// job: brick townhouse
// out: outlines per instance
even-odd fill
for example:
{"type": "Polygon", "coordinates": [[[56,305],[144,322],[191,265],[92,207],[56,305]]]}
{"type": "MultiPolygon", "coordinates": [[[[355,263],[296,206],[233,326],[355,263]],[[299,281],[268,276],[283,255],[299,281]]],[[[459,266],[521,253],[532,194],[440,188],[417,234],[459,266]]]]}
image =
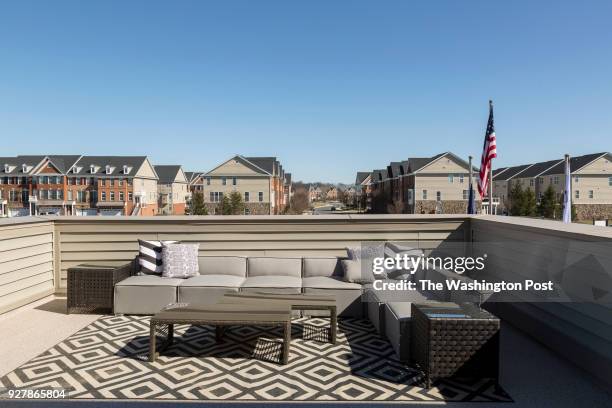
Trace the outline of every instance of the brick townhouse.
{"type": "Polygon", "coordinates": [[[190,199],[189,181],[186,174],[180,165],[155,165],[154,168],[158,176],[158,211],[160,215],[184,215],[187,203],[190,199]]]}
{"type": "Polygon", "coordinates": [[[146,156],[110,156],[42,155],[40,156],[21,156],[0,158],[3,172],[0,176],[0,215],[9,216],[51,214],[64,215],[155,215],[157,211],[157,175],[146,156]]]}
{"type": "Polygon", "coordinates": [[[188,172],[189,186],[191,192],[203,193],[204,202],[210,214],[216,214],[224,197],[236,190],[240,193],[245,205],[245,214],[266,214],[270,215],[281,214],[289,203],[292,191],[290,174],[285,172],[279,161],[274,157],[246,157],[237,155],[220,164],[208,172],[188,172]]]}
{"type": "MultiPolygon", "coordinates": [[[[356,179],[360,185],[366,189],[367,200],[372,211],[380,213],[442,213],[446,214],[461,213],[466,213],[469,193],[469,166],[467,162],[451,152],[446,152],[430,157],[413,157],[403,161],[391,162],[385,169],[377,169],[364,177],[367,172],[358,172],[356,179]]],[[[476,194],[477,207],[481,204],[476,194]]],[[[477,169],[472,169],[476,178],[477,169]]]]}
{"type": "MultiPolygon", "coordinates": [[[[612,219],[612,154],[608,152],[602,152],[573,157],[570,158],[572,204],[576,207],[576,220],[612,219]]],[[[538,202],[550,185],[554,189],[556,199],[561,203],[565,187],[565,163],[563,158],[549,161],[503,168],[494,172],[493,182],[494,196],[499,197],[504,209],[508,210],[511,204],[510,193],[512,187],[518,183],[525,189],[529,189],[533,191],[538,202]]]]}

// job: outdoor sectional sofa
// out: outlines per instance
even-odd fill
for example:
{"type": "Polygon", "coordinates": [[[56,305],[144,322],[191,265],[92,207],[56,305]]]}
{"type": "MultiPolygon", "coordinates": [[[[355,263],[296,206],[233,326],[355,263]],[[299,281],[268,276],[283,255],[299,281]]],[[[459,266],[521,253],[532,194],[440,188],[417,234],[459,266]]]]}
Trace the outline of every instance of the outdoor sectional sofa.
{"type": "MultiPolygon", "coordinates": [[[[285,294],[299,293],[332,295],[336,298],[338,316],[343,317],[368,318],[380,334],[388,339],[403,362],[409,360],[409,345],[411,309],[411,302],[446,301],[466,301],[454,293],[429,293],[406,291],[389,299],[383,298],[383,294],[374,290],[371,283],[364,285],[345,281],[340,257],[296,257],[224,256],[199,256],[199,275],[186,279],[163,278],[155,275],[138,275],[139,268],[137,259],[122,268],[129,268],[131,276],[117,283],[114,289],[114,314],[152,315],[171,303],[188,303],[192,305],[205,305],[215,303],[222,294],[228,291],[257,292],[285,294]]],[[[447,279],[471,279],[453,272],[429,269],[417,272],[414,278],[440,281],[447,279]]],[[[309,316],[324,315],[327,312],[309,311],[309,316]]]]}

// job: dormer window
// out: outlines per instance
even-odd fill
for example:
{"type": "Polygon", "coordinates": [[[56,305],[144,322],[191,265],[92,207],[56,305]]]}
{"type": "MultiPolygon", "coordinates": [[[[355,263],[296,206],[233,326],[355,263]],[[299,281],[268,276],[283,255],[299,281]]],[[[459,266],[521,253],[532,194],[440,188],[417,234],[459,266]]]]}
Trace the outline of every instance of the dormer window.
{"type": "Polygon", "coordinates": [[[90,165],[90,173],[93,174],[95,173],[95,167],[94,165],[90,165]]]}
{"type": "Polygon", "coordinates": [[[129,169],[127,165],[124,165],[123,168],[123,174],[126,175],[129,173],[129,169]]]}
{"type": "Polygon", "coordinates": [[[111,174],[111,167],[110,165],[106,165],[105,168],[105,172],[107,175],[111,174]]]}
{"type": "Polygon", "coordinates": [[[27,173],[27,166],[26,164],[22,164],[22,171],[23,173],[27,173]]]}
{"type": "Polygon", "coordinates": [[[4,167],[4,171],[5,173],[9,173],[10,172],[10,168],[9,164],[5,164],[4,167]]]}

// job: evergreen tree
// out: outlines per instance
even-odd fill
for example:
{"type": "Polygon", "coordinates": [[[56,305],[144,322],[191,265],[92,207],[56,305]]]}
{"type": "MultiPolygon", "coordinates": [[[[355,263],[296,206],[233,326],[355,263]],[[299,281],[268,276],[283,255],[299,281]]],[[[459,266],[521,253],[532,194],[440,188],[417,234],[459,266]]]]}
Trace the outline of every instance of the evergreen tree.
{"type": "Polygon", "coordinates": [[[190,206],[189,211],[191,215],[208,215],[208,212],[204,202],[203,194],[197,192],[193,193],[190,206]]]}
{"type": "Polygon", "coordinates": [[[238,191],[233,191],[229,196],[230,213],[234,215],[240,215],[244,214],[244,212],[245,206],[243,201],[242,196],[238,191]]]}
{"type": "Polygon", "coordinates": [[[532,217],[537,215],[537,204],[536,197],[534,191],[530,189],[526,189],[524,193],[524,198],[522,210],[522,216],[528,216],[532,217]]]}
{"type": "Polygon", "coordinates": [[[550,184],[545,191],[540,201],[539,210],[540,215],[546,218],[555,218],[555,211],[557,202],[556,198],[556,194],[554,188],[550,184]]]}
{"type": "Polygon", "coordinates": [[[519,216],[523,215],[524,207],[525,196],[524,192],[520,183],[514,183],[511,188],[509,196],[510,202],[510,215],[519,216]]]}

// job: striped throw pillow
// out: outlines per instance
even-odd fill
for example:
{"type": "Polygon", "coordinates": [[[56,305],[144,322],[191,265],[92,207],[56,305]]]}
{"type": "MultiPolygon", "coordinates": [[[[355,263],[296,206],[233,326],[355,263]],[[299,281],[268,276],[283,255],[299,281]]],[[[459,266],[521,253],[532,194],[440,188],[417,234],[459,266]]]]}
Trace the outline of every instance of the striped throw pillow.
{"type": "Polygon", "coordinates": [[[162,242],[166,244],[176,243],[179,241],[156,241],[138,240],[139,244],[139,257],[138,261],[141,269],[139,274],[154,275],[161,275],[163,271],[162,252],[162,242]]]}

